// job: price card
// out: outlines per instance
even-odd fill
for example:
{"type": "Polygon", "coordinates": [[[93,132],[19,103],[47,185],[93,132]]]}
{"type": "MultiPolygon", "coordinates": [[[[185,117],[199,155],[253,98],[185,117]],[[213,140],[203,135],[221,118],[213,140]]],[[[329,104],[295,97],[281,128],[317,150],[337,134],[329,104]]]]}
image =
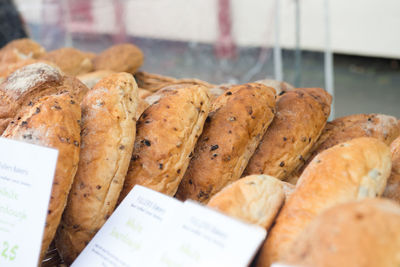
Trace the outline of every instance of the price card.
{"type": "Polygon", "coordinates": [[[37,266],[39,259],[40,250],[47,212],[58,154],[57,150],[21,142],[0,138],[0,247],[0,266],[37,266]]]}
{"type": "Polygon", "coordinates": [[[163,249],[152,258],[152,264],[147,266],[166,266],[170,267],[201,266],[238,266],[242,267],[248,265],[267,234],[265,229],[242,222],[224,215],[220,213],[191,201],[186,201],[182,210],[175,219],[176,225],[175,231],[167,231],[168,237],[164,238],[163,249]]]}
{"type": "Polygon", "coordinates": [[[154,251],[163,239],[164,232],[171,228],[170,224],[183,203],[175,199],[141,186],[136,185],[133,189],[126,197],[105,224],[78,257],[72,265],[72,267],[83,266],[113,266],[117,267],[128,266],[149,266],[148,262],[153,256],[154,251]]]}

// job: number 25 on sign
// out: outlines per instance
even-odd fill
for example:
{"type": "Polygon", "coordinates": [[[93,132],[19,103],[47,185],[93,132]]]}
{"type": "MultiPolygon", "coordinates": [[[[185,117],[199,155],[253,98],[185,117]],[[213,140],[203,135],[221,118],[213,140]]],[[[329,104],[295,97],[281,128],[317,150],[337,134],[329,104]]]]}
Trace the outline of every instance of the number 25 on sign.
{"type": "Polygon", "coordinates": [[[9,261],[13,261],[16,257],[17,255],[18,245],[10,245],[7,241],[3,241],[0,248],[1,253],[0,262],[4,259],[9,261]]]}

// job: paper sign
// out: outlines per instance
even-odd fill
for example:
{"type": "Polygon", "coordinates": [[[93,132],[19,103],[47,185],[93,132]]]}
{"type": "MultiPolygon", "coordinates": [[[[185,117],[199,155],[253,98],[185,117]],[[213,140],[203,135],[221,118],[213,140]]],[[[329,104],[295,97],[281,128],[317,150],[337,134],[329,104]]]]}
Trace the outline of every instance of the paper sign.
{"type": "Polygon", "coordinates": [[[117,267],[124,266],[148,266],[148,260],[152,257],[153,249],[159,244],[163,234],[164,229],[169,229],[168,224],[171,219],[183,204],[183,203],[175,199],[141,186],[135,186],[92,240],[72,265],[73,267],[80,266],[113,266],[117,267]]]}
{"type": "Polygon", "coordinates": [[[39,259],[40,250],[51,191],[58,154],[57,150],[21,142],[0,138],[0,247],[0,266],[37,266],[39,259]]]}
{"type": "Polygon", "coordinates": [[[183,203],[175,199],[141,186],[135,186],[105,224],[72,265],[72,267],[87,266],[121,267],[136,266],[245,266],[249,263],[257,249],[265,237],[266,231],[262,228],[236,220],[203,206],[188,201],[183,203]]]}

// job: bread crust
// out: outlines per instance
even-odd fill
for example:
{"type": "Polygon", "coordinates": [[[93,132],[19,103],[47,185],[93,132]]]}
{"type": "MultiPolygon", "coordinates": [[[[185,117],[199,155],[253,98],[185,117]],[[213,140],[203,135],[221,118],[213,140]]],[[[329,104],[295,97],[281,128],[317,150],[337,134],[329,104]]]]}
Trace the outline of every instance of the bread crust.
{"type": "Polygon", "coordinates": [[[279,214],[274,225],[269,233],[268,237],[261,250],[257,266],[269,266],[273,262],[281,260],[287,255],[289,247],[300,233],[310,222],[314,218],[324,210],[336,204],[368,197],[374,197],[383,193],[391,167],[391,157],[389,147],[377,139],[364,137],[355,139],[348,142],[339,144],[320,153],[309,165],[302,174],[294,192],[285,204],[279,214]]]}
{"type": "Polygon", "coordinates": [[[391,199],[397,202],[398,203],[400,203],[400,137],[397,138],[397,139],[392,142],[390,148],[391,148],[392,156],[392,169],[391,174],[388,180],[387,185],[383,194],[384,197],[391,199]]]}
{"type": "Polygon", "coordinates": [[[0,50],[0,60],[1,64],[11,64],[16,63],[22,60],[31,59],[37,59],[45,53],[45,49],[39,44],[31,39],[27,38],[20,38],[22,39],[17,39],[10,42],[6,45],[0,50]]]}
{"type": "Polygon", "coordinates": [[[266,87],[261,84],[250,83],[233,87],[214,101],[211,111],[204,127],[204,131],[197,144],[188,169],[179,187],[176,197],[182,200],[191,199],[205,203],[215,194],[227,185],[239,179],[250,158],[272,120],[275,112],[275,94],[274,89],[266,87]]]}
{"type": "Polygon", "coordinates": [[[78,75],[77,78],[89,88],[93,88],[101,79],[105,78],[110,75],[116,72],[109,70],[98,70],[100,71],[95,71],[82,74],[78,75]]]}
{"type": "Polygon", "coordinates": [[[111,70],[117,72],[122,72],[135,73],[143,63],[144,57],[142,51],[136,46],[132,44],[127,43],[115,45],[103,51],[93,58],[93,62],[94,70],[111,70]]]}
{"type": "Polygon", "coordinates": [[[281,181],[273,177],[265,175],[251,175],[238,180],[225,187],[211,198],[207,205],[208,206],[228,215],[245,221],[252,224],[256,224],[266,229],[270,227],[273,221],[285,199],[285,195],[282,186],[281,181]]]}
{"type": "Polygon", "coordinates": [[[81,137],[82,141],[79,165],[59,230],[56,239],[56,245],[65,262],[71,264],[112,213],[114,209],[123,185],[132,153],[135,136],[136,124],[135,115],[138,98],[137,86],[132,75],[125,73],[117,73],[103,79],[86,95],[82,103],[82,130],[81,137]]]}
{"type": "Polygon", "coordinates": [[[190,160],[190,156],[201,133],[210,108],[210,100],[205,87],[196,85],[186,86],[175,87],[177,86],[167,87],[152,95],[152,100],[150,105],[141,116],[137,124],[137,133],[132,158],[122,192],[120,198],[120,202],[136,184],[142,185],[162,193],[173,196],[176,191],[190,160]]]}
{"type": "Polygon", "coordinates": [[[78,122],[81,117],[81,110],[78,102],[69,94],[56,95],[46,96],[42,98],[28,110],[20,115],[20,119],[12,122],[2,135],[3,137],[58,149],[58,158],[53,183],[47,217],[43,237],[41,252],[41,260],[45,254],[46,251],[54,237],[67,201],[67,198],[78,166],[80,145],[80,127],[78,122]]]}
{"type": "Polygon", "coordinates": [[[400,265],[400,236],[398,233],[400,226],[400,206],[391,201],[380,199],[364,199],[366,200],[355,202],[351,202],[335,206],[327,210],[317,217],[294,242],[284,262],[287,264],[295,266],[303,266],[334,267],[340,266],[391,267],[400,265]]]}
{"type": "Polygon", "coordinates": [[[7,78],[4,82],[0,84],[0,132],[1,134],[18,112],[24,108],[29,108],[40,98],[46,95],[63,93],[68,92],[75,97],[75,101],[80,102],[88,90],[87,87],[74,77],[64,76],[57,68],[41,62],[39,63],[31,64],[17,70],[7,77],[7,78]]]}
{"type": "Polygon", "coordinates": [[[277,113],[272,123],[268,129],[256,151],[250,160],[243,175],[256,174],[267,174],[282,180],[289,176],[294,170],[300,166],[308,156],[311,148],[320,135],[325,125],[330,113],[331,96],[325,91],[319,88],[306,88],[285,92],[277,99],[277,113]]]}
{"type": "Polygon", "coordinates": [[[46,61],[52,62],[58,66],[64,73],[71,76],[75,76],[89,72],[93,69],[93,65],[91,59],[87,55],[87,54],[77,49],[69,47],[66,47],[55,50],[48,52],[39,58],[46,61]]]}

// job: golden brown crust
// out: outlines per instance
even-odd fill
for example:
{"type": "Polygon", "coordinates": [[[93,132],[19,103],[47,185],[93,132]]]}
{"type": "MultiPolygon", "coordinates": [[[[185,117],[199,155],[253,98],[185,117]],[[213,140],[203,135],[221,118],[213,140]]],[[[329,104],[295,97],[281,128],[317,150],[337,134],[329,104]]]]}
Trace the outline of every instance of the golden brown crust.
{"type": "Polygon", "coordinates": [[[93,88],[100,80],[116,72],[109,70],[99,70],[101,71],[96,71],[83,74],[77,76],[77,78],[89,88],[93,88]]]}
{"type": "Polygon", "coordinates": [[[256,224],[266,229],[270,227],[283,202],[284,202],[285,196],[282,186],[281,181],[273,177],[265,175],[251,175],[238,180],[222,189],[222,190],[213,196],[208,203],[207,206],[214,208],[228,215],[245,221],[252,224],[256,224]]]}
{"type": "Polygon", "coordinates": [[[58,157],[46,222],[42,243],[41,258],[43,257],[47,249],[54,237],[62,215],[78,164],[79,159],[80,135],[80,127],[78,122],[81,117],[81,110],[78,102],[73,97],[68,94],[56,95],[46,96],[42,98],[28,110],[20,115],[20,119],[13,121],[5,131],[2,136],[8,138],[54,148],[58,150],[58,157]]]}
{"type": "Polygon", "coordinates": [[[63,76],[57,68],[41,62],[39,63],[31,64],[19,69],[8,76],[6,80],[0,84],[0,133],[2,133],[8,124],[21,109],[25,108],[29,108],[40,98],[46,95],[68,92],[73,95],[76,101],[80,102],[88,90],[87,87],[74,77],[63,76]]]}
{"type": "Polygon", "coordinates": [[[227,185],[239,179],[248,161],[272,120],[275,112],[275,106],[274,89],[266,87],[260,84],[250,83],[233,87],[224,94],[215,100],[208,118],[204,127],[204,131],[197,144],[188,169],[179,187],[176,197],[182,200],[191,199],[202,202],[206,202],[215,194],[227,185]]]}
{"type": "MultiPolygon", "coordinates": [[[[111,70],[117,72],[122,72],[135,73],[143,63],[144,57],[142,52],[136,45],[125,43],[127,44],[120,44],[112,46],[98,54],[93,60],[94,70],[111,70]]],[[[140,83],[137,84],[141,87],[140,83]]]]}
{"type": "Polygon", "coordinates": [[[377,266],[384,267],[392,267],[400,265],[400,236],[398,233],[400,226],[400,207],[393,202],[387,200],[377,199],[367,199],[362,201],[346,203],[332,207],[313,220],[293,244],[284,262],[295,266],[320,267],[354,266],[373,267],[377,266]]]}
{"type": "MultiPolygon", "coordinates": [[[[139,95],[138,106],[136,110],[136,120],[140,120],[139,119],[141,115],[150,104],[147,100],[146,102],[146,98],[152,95],[152,92],[145,89],[139,89],[138,93],[139,95]]],[[[152,97],[148,98],[151,99],[151,98],[152,97]]]]}
{"type": "Polygon", "coordinates": [[[65,262],[71,264],[104,223],[114,210],[117,201],[127,172],[132,153],[136,129],[135,112],[138,99],[137,86],[132,75],[125,73],[117,73],[103,79],[86,95],[82,103],[82,131],[81,135],[82,141],[79,165],[56,240],[57,246],[65,262]]]}
{"type": "MultiPolygon", "coordinates": [[[[189,156],[192,152],[197,140],[203,129],[203,125],[210,108],[210,101],[205,87],[195,85],[178,87],[174,86],[164,88],[151,96],[151,104],[141,116],[137,124],[137,136],[135,141],[134,150],[128,172],[120,198],[120,202],[124,198],[135,185],[139,184],[169,195],[174,195],[183,176],[187,168],[190,159],[189,156]]],[[[150,101],[148,96],[146,100],[150,101]]]]}
{"type": "Polygon", "coordinates": [[[250,160],[243,175],[256,174],[267,174],[276,177],[281,180],[285,178],[304,162],[307,157],[312,146],[317,140],[323,129],[329,116],[330,110],[331,96],[321,88],[306,88],[304,89],[298,89],[281,94],[277,101],[277,113],[271,125],[268,129],[256,151],[250,160]]]}
{"type": "Polygon", "coordinates": [[[75,48],[65,47],[66,48],[61,48],[47,53],[40,57],[40,59],[52,62],[58,66],[64,73],[68,75],[75,76],[89,72],[93,69],[92,60],[84,53],[75,48]]]}
{"type": "Polygon", "coordinates": [[[295,87],[290,84],[283,81],[272,80],[270,79],[265,79],[261,80],[255,81],[255,83],[260,83],[265,85],[265,86],[274,88],[277,94],[279,94],[283,92],[295,90],[295,87]]]}
{"type": "Polygon", "coordinates": [[[22,60],[31,59],[37,59],[45,53],[45,49],[41,45],[34,41],[30,39],[26,38],[17,39],[10,42],[6,45],[0,50],[0,62],[3,64],[12,64],[22,60]]]}
{"type": "Polygon", "coordinates": [[[391,160],[390,149],[383,143],[377,139],[364,137],[355,139],[335,146],[324,151],[315,158],[304,171],[298,183],[294,192],[285,204],[279,214],[273,227],[269,233],[268,237],[261,250],[257,266],[268,266],[272,263],[283,259],[287,253],[290,246],[295,239],[313,219],[324,210],[336,204],[368,197],[374,197],[383,193],[391,167],[391,160]]]}
{"type": "Polygon", "coordinates": [[[383,196],[390,199],[397,201],[397,203],[400,203],[400,138],[399,136],[396,140],[391,143],[392,161],[392,169],[391,174],[388,180],[386,189],[385,190],[383,196]]]}

